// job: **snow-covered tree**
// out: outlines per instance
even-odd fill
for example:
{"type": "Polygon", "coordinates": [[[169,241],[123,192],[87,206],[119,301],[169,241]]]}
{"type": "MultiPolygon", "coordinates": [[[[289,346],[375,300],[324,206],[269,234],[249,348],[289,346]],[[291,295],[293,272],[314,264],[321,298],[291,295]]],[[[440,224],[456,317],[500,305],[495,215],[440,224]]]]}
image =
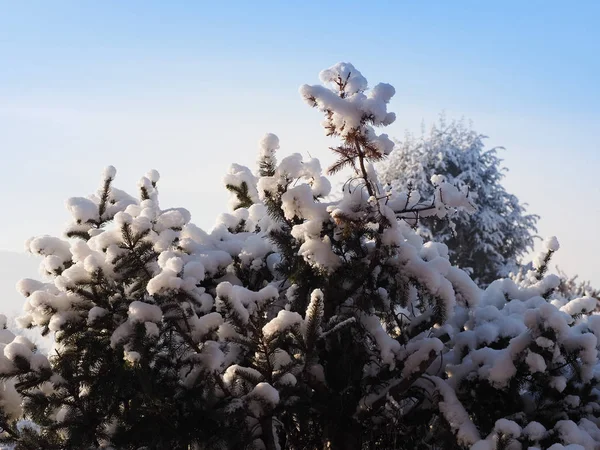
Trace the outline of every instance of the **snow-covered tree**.
{"type": "Polygon", "coordinates": [[[566,299],[572,299],[586,296],[595,298],[599,303],[600,307],[600,291],[593,286],[590,281],[584,280],[580,280],[577,275],[569,276],[557,267],[557,271],[561,281],[557,291],[566,299]]]}
{"type": "Polygon", "coordinates": [[[438,124],[434,125],[428,134],[423,133],[418,139],[408,134],[386,161],[377,166],[381,180],[396,189],[409,192],[413,195],[431,195],[434,187],[431,182],[432,176],[442,176],[446,182],[469,188],[470,195],[477,207],[477,211],[471,214],[463,211],[458,211],[442,219],[436,217],[420,218],[417,232],[426,238],[445,243],[449,249],[451,262],[471,272],[474,280],[485,285],[513,270],[517,259],[532,248],[538,216],[525,213],[525,207],[516,196],[509,194],[502,185],[503,170],[496,148],[486,149],[484,143],[485,136],[478,134],[461,120],[449,122],[442,116],[438,124]]]}
{"type": "Polygon", "coordinates": [[[114,187],[115,169],[107,168],[97,194],[66,201],[73,218],[63,238],[43,236],[29,240],[26,247],[42,257],[48,282],[25,279],[17,286],[26,299],[21,325],[54,334],[54,350],[45,356],[25,338],[0,329],[0,440],[22,449],[398,449],[466,448],[475,445],[497,448],[539,419],[544,442],[571,442],[564,433],[595,436],[596,326],[593,318],[579,318],[588,300],[556,306],[547,294],[556,284],[539,270],[530,283],[501,280],[482,292],[464,271],[450,264],[447,245],[424,241],[410,226],[414,217],[443,217],[457,208],[473,209],[467,191],[436,177],[432,198],[420,203],[406,192],[384,192],[372,165],[392,150],[391,140],[374,130],[395,120],[386,107],[395,90],[385,83],[369,88],[365,79],[352,65],[341,63],[321,72],[322,85],[300,87],[302,99],[325,114],[324,129],[340,143],[333,150],[339,157],[329,173],[347,166],[354,170],[336,201],[324,201],[332,188],[317,159],[304,159],[298,154],[279,157],[279,139],[270,133],[261,140],[257,170],[233,164],[224,181],[232,196],[230,211],[219,216],[210,233],[195,226],[185,208],[160,208],[157,171],[142,177],[136,197],[114,187]],[[539,416],[530,412],[527,394],[511,386],[512,381],[556,401],[557,406],[539,416]],[[508,384],[517,397],[476,417],[483,403],[473,393],[480,387],[498,404],[508,384]],[[531,381],[511,368],[534,367],[545,378],[531,381]],[[565,395],[551,391],[565,377],[565,395]],[[515,405],[523,405],[524,420],[514,418],[515,405]],[[496,316],[504,331],[494,334],[496,316]],[[561,416],[562,425],[543,422],[561,416]],[[526,314],[515,319],[512,308],[526,314]],[[545,391],[535,390],[549,380],[545,391]]]}
{"type": "Polygon", "coordinates": [[[600,347],[600,315],[589,314],[595,309],[596,300],[587,296],[566,300],[557,290],[561,280],[556,274],[544,275],[552,254],[559,249],[557,239],[551,238],[546,243],[546,249],[534,262],[534,268],[518,282],[508,279],[494,281],[483,294],[479,303],[467,314],[455,314],[449,344],[450,351],[444,355],[445,386],[458,408],[453,411],[442,406],[440,425],[448,427],[456,434],[458,444],[478,450],[489,450],[529,448],[558,450],[563,448],[592,450],[600,448],[600,403],[598,351],[600,347]],[[455,414],[460,409],[464,414],[455,414]]]}
{"type": "Polygon", "coordinates": [[[331,187],[317,160],[294,154],[277,161],[278,137],[269,134],[261,141],[258,171],[234,165],[224,181],[233,194],[232,211],[221,215],[210,234],[193,225],[186,209],[159,207],[156,171],[141,179],[137,199],[114,187],[115,169],[107,168],[97,194],[66,201],[73,218],[65,239],[43,236],[29,240],[27,248],[42,257],[49,283],[26,279],[17,286],[27,299],[20,325],[54,333],[55,349],[46,357],[24,338],[4,339],[0,370],[3,379],[1,439],[22,449],[143,448],[359,448],[371,441],[389,449],[388,441],[404,435],[409,447],[426,423],[417,419],[423,390],[413,386],[443,348],[441,327],[452,314],[456,303],[468,304],[478,290],[465,273],[449,264],[444,248],[425,244],[399,216],[407,214],[443,214],[456,207],[471,207],[465,193],[447,183],[439,183],[429,207],[409,205],[406,194],[385,195],[370,163],[382,159],[394,146],[385,134],[376,134],[373,127],[384,126],[395,120],[386,107],[395,90],[383,83],[368,89],[366,79],[351,64],[339,64],[321,73],[322,85],[301,87],[303,100],[324,112],[327,133],[339,138],[338,161],[331,172],[348,165],[356,171],[336,203],[323,202],[331,187]],[[16,426],[21,418],[31,419],[36,426],[16,426]]]}

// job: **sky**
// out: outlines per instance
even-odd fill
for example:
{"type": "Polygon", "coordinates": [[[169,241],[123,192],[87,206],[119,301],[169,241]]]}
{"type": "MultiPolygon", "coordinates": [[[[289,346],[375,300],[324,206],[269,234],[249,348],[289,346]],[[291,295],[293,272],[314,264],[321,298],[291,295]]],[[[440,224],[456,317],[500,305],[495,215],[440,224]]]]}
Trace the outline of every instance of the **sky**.
{"type": "MultiPolygon", "coordinates": [[[[600,190],[598,183],[600,164],[600,31],[598,25],[600,2],[504,1],[339,2],[69,1],[0,1],[0,198],[4,206],[0,228],[0,251],[20,252],[27,237],[43,234],[59,235],[68,216],[63,203],[69,196],[85,196],[97,189],[103,168],[110,163],[118,168],[116,186],[133,191],[139,178],[153,167],[159,171],[162,206],[184,206],[192,212],[194,222],[208,230],[226,206],[227,195],[221,181],[231,162],[254,165],[258,141],[265,132],[275,132],[281,139],[281,154],[296,152],[331,161],[328,148],[333,142],[322,133],[319,114],[305,105],[297,92],[301,83],[317,84],[319,71],[341,60],[353,63],[373,85],[381,81],[393,84],[397,93],[389,107],[399,118],[386,132],[396,138],[434,122],[442,111],[450,118],[467,117],[478,131],[488,136],[488,145],[507,148],[500,153],[508,170],[504,186],[529,205],[528,211],[540,215],[539,235],[556,235],[562,245],[555,262],[564,270],[600,285],[600,268],[596,262],[600,251],[600,190]]],[[[5,278],[20,278],[10,263],[2,263],[5,278]]]]}

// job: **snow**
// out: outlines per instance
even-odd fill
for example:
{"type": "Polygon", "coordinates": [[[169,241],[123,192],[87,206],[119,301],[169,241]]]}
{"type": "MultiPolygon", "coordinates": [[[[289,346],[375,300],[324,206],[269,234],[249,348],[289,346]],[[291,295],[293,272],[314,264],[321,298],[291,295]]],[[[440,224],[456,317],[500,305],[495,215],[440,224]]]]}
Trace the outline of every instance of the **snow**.
{"type": "Polygon", "coordinates": [[[34,353],[29,361],[31,370],[38,372],[44,370],[49,370],[51,367],[49,362],[46,356],[40,353],[34,353]]]}
{"type": "Polygon", "coordinates": [[[308,329],[309,320],[313,320],[315,324],[317,333],[320,333],[320,327],[323,319],[324,307],[324,295],[321,289],[316,289],[311,292],[310,300],[304,320],[301,327],[302,331],[305,341],[306,341],[308,337],[307,333],[308,329]]]}
{"type": "Polygon", "coordinates": [[[30,239],[26,243],[26,249],[31,252],[45,256],[57,256],[63,261],[69,260],[71,257],[70,247],[68,242],[61,239],[46,235],[30,239]]]}
{"type": "Polygon", "coordinates": [[[302,316],[296,312],[293,312],[285,310],[280,310],[277,316],[267,323],[262,329],[264,335],[267,339],[271,339],[293,327],[302,324],[303,322],[302,316]]]}
{"type": "Polygon", "coordinates": [[[523,428],[522,433],[526,436],[533,441],[539,441],[545,436],[546,432],[546,428],[538,422],[532,421],[534,422],[529,422],[525,428],[523,428]]]}
{"type": "Polygon", "coordinates": [[[558,432],[561,440],[564,444],[574,444],[582,446],[586,450],[593,450],[597,448],[597,442],[585,431],[578,427],[576,423],[570,420],[561,420],[556,423],[555,428],[558,432]]]}
{"type": "Polygon", "coordinates": [[[46,285],[40,281],[27,278],[25,278],[18,281],[16,285],[16,289],[21,295],[25,297],[29,297],[33,292],[44,289],[46,285]]]}
{"type": "Polygon", "coordinates": [[[66,205],[67,208],[76,221],[80,222],[99,221],[99,213],[98,206],[92,201],[88,199],[80,197],[74,197],[67,200],[66,205]]]}
{"type": "Polygon", "coordinates": [[[206,370],[212,372],[219,370],[225,360],[225,356],[218,343],[214,341],[207,341],[204,345],[198,359],[206,370]]]}
{"type": "Polygon", "coordinates": [[[154,184],[158,182],[160,178],[160,175],[158,171],[154,169],[152,169],[146,174],[146,178],[148,179],[154,184]]]}
{"type": "Polygon", "coordinates": [[[295,376],[290,373],[286,373],[278,379],[277,384],[283,386],[294,386],[297,384],[297,380],[295,376]]]}
{"type": "Polygon", "coordinates": [[[139,352],[131,351],[124,351],[124,354],[123,359],[127,362],[132,365],[136,365],[140,360],[141,356],[139,352]]]}
{"type": "Polygon", "coordinates": [[[566,377],[562,376],[555,376],[557,377],[552,377],[550,382],[550,386],[554,388],[559,392],[563,392],[565,389],[567,384],[567,380],[566,377]]]}
{"type": "Polygon", "coordinates": [[[267,133],[262,138],[259,143],[259,150],[260,148],[259,156],[262,158],[274,158],[275,151],[280,148],[279,139],[276,135],[271,133],[267,133]]]}
{"type": "Polygon", "coordinates": [[[494,450],[494,446],[492,442],[489,440],[480,440],[470,447],[470,450],[494,450]]]}
{"type": "Polygon", "coordinates": [[[111,165],[109,165],[104,169],[103,174],[103,179],[106,180],[114,180],[116,176],[117,171],[115,167],[111,165]]]}
{"type": "Polygon", "coordinates": [[[564,446],[562,444],[556,443],[547,448],[549,449],[547,450],[588,450],[583,447],[583,446],[576,444],[571,444],[564,446]]]}
{"type": "Polygon", "coordinates": [[[417,348],[404,362],[404,366],[402,372],[402,377],[408,377],[420,369],[421,364],[429,359],[431,353],[437,354],[443,350],[443,344],[438,338],[428,338],[408,345],[406,350],[411,351],[413,346],[417,346],[417,348]]]}
{"type": "Polygon", "coordinates": [[[192,333],[195,340],[199,342],[201,338],[206,335],[210,332],[218,329],[224,322],[223,318],[220,314],[216,312],[212,312],[201,317],[193,321],[192,322],[194,329],[192,333]]]}
{"type": "Polygon", "coordinates": [[[325,86],[315,85],[304,85],[300,87],[300,94],[307,103],[326,113],[326,120],[323,125],[328,134],[339,133],[342,137],[346,137],[355,130],[360,130],[382,154],[389,154],[393,148],[393,143],[386,134],[376,135],[372,127],[363,123],[363,118],[368,117],[372,124],[376,126],[389,125],[395,121],[395,114],[387,111],[387,105],[395,92],[394,88],[387,84],[378,84],[365,95],[368,85],[363,75],[349,63],[339,63],[321,72],[320,78],[325,86]]]}
{"type": "Polygon", "coordinates": [[[157,323],[162,320],[162,310],[158,306],[139,301],[134,301],[129,305],[128,316],[130,321],[134,323],[152,322],[157,323]]]}
{"type": "Polygon", "coordinates": [[[16,338],[15,341],[11,342],[5,346],[3,352],[5,357],[14,362],[20,359],[24,360],[28,362],[32,358],[33,354],[31,348],[27,345],[23,343],[16,342],[16,338]]]}
{"type": "Polygon", "coordinates": [[[580,404],[580,400],[581,400],[579,396],[572,395],[568,395],[564,397],[564,402],[569,406],[573,408],[577,408],[580,404]]]}
{"type": "Polygon", "coordinates": [[[114,221],[116,225],[120,228],[124,226],[124,225],[131,224],[133,221],[133,217],[129,214],[126,212],[118,212],[114,217],[114,221]]]}
{"type": "Polygon", "coordinates": [[[457,398],[453,389],[443,380],[437,377],[429,378],[434,382],[443,399],[439,404],[440,410],[444,417],[448,422],[451,428],[456,434],[458,442],[465,446],[472,445],[480,440],[480,436],[476,426],[472,422],[467,412],[457,398]]]}
{"type": "Polygon", "coordinates": [[[280,399],[278,390],[272,386],[268,383],[264,382],[261,382],[257,384],[249,395],[251,397],[258,399],[265,402],[273,407],[277,405],[280,399]]]}
{"type": "Polygon", "coordinates": [[[160,234],[163,231],[167,229],[173,229],[177,228],[180,229],[187,223],[186,216],[189,217],[189,213],[183,213],[179,210],[173,210],[169,211],[166,211],[160,214],[156,220],[154,228],[155,231],[160,234]]]}
{"type": "Polygon", "coordinates": [[[492,364],[489,373],[489,379],[492,384],[499,387],[507,386],[507,384],[516,373],[517,371],[516,367],[514,363],[516,355],[523,351],[529,343],[531,338],[528,333],[522,333],[511,340],[508,347],[500,352],[499,355],[492,364]]]}
{"type": "Polygon", "coordinates": [[[330,238],[325,236],[321,239],[308,238],[300,247],[298,253],[301,256],[309,263],[319,269],[330,273],[340,266],[341,262],[338,256],[333,252],[330,238]]]}
{"type": "MultiPolygon", "coordinates": [[[[228,172],[223,179],[224,185],[231,185],[240,188],[245,184],[248,189],[248,194],[253,201],[258,201],[258,192],[256,186],[256,178],[248,168],[237,164],[232,164],[230,167],[228,172]]],[[[231,209],[235,209],[239,203],[235,196],[231,195],[230,198],[229,205],[231,209]]]]}
{"type": "Polygon", "coordinates": [[[263,378],[261,374],[255,369],[241,366],[234,364],[228,367],[225,371],[223,375],[223,380],[226,385],[232,387],[234,383],[238,378],[241,371],[247,374],[252,378],[259,380],[263,378]]]}
{"type": "Polygon", "coordinates": [[[279,294],[276,288],[270,285],[265,287],[257,292],[252,291],[241,286],[235,286],[227,281],[220,283],[217,287],[217,309],[220,311],[230,308],[238,315],[243,322],[247,322],[250,316],[256,308],[262,306],[268,301],[277,298],[279,294]],[[223,301],[226,300],[226,305],[223,301]]]}
{"type": "Polygon", "coordinates": [[[544,359],[540,354],[530,351],[528,351],[525,360],[528,366],[531,373],[541,372],[545,372],[547,368],[546,363],[544,359]]]}
{"type": "Polygon", "coordinates": [[[166,268],[159,273],[150,280],[147,285],[147,290],[150,295],[155,295],[165,291],[174,290],[181,288],[183,281],[182,279],[178,277],[178,271],[176,271],[166,268]]]}
{"type": "Polygon", "coordinates": [[[270,356],[270,360],[272,364],[274,371],[280,371],[293,362],[291,356],[285,350],[278,348],[270,356]]]}
{"type": "Polygon", "coordinates": [[[582,297],[570,301],[564,306],[560,307],[560,311],[563,311],[572,316],[578,315],[584,313],[589,313],[595,310],[597,304],[597,300],[592,297],[582,297]]]}
{"type": "Polygon", "coordinates": [[[145,322],[144,324],[146,337],[151,338],[155,338],[159,336],[160,332],[160,330],[157,324],[152,322],[145,322]]]}
{"type": "MultiPolygon", "coordinates": [[[[360,319],[361,323],[374,338],[380,353],[382,362],[390,366],[390,370],[394,370],[396,363],[395,358],[401,347],[398,341],[397,341],[390,336],[383,327],[379,318],[374,315],[362,315],[360,319]]],[[[406,374],[410,374],[413,368],[411,365],[411,369],[406,374]]],[[[409,363],[405,363],[405,371],[408,364],[409,363]]]]}
{"type": "Polygon", "coordinates": [[[513,421],[505,419],[500,419],[495,422],[494,428],[496,432],[504,435],[511,436],[517,438],[521,435],[521,428],[518,424],[513,421]]]}
{"type": "Polygon", "coordinates": [[[555,236],[551,236],[544,241],[544,247],[549,251],[555,252],[559,250],[560,246],[558,240],[555,236]]]}
{"type": "Polygon", "coordinates": [[[105,316],[108,312],[105,308],[94,306],[88,313],[87,324],[91,324],[98,319],[105,316]]]}
{"type": "Polygon", "coordinates": [[[23,412],[22,405],[22,399],[16,390],[14,381],[4,381],[0,383],[0,408],[7,416],[9,420],[16,420],[20,418],[23,412]]]}
{"type": "Polygon", "coordinates": [[[363,91],[367,89],[367,81],[357,69],[350,63],[340,62],[327,69],[322,70],[319,75],[319,78],[323,84],[328,85],[333,89],[337,88],[336,83],[341,80],[346,82],[346,91],[350,94],[352,94],[363,91]]]}

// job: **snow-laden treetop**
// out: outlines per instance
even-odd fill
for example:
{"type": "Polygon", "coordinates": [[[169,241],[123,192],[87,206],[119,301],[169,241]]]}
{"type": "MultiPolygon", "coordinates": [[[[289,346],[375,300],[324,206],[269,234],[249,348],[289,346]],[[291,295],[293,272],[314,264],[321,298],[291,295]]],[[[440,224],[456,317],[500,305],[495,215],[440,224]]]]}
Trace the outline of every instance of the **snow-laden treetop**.
{"type": "Polygon", "coordinates": [[[328,135],[338,135],[345,139],[352,139],[359,135],[370,144],[366,152],[373,152],[388,155],[395,146],[386,134],[377,135],[371,126],[385,126],[394,122],[396,118],[395,113],[387,111],[387,105],[395,93],[394,87],[385,83],[379,83],[369,90],[367,81],[357,69],[350,63],[339,63],[319,73],[323,85],[304,85],[300,87],[300,93],[308,104],[326,113],[326,120],[322,123],[328,135]]]}

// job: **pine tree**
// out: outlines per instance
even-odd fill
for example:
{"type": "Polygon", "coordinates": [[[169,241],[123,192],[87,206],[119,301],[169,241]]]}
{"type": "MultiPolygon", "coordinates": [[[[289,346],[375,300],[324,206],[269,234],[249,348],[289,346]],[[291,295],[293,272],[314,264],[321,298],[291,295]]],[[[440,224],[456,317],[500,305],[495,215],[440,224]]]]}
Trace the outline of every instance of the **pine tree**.
{"type": "Polygon", "coordinates": [[[474,280],[480,284],[486,285],[497,279],[505,276],[516,267],[517,259],[532,249],[538,216],[526,213],[524,204],[520,203],[517,197],[508,193],[502,185],[503,170],[496,148],[486,149],[484,144],[485,136],[478,134],[461,120],[449,122],[442,116],[438,124],[434,125],[428,133],[416,138],[408,135],[387,160],[378,166],[381,179],[395,189],[430,195],[434,188],[430,181],[433,176],[442,176],[449,183],[467,187],[478,211],[472,213],[457,211],[442,220],[437,217],[421,218],[418,227],[419,235],[445,243],[449,249],[451,262],[471,272],[474,280]]]}
{"type": "Polygon", "coordinates": [[[152,171],[140,181],[137,199],[114,187],[115,169],[106,169],[98,194],[66,202],[74,220],[65,232],[67,240],[45,236],[28,241],[29,251],[43,256],[49,283],[23,279],[18,288],[27,299],[20,325],[53,334],[55,345],[50,355],[44,356],[28,341],[18,336],[4,346],[0,372],[4,378],[2,440],[22,449],[142,448],[169,449],[206,448],[344,448],[412,446],[425,423],[415,419],[426,400],[416,383],[442,350],[443,326],[457,302],[466,302],[478,291],[465,273],[449,265],[444,247],[426,245],[399,216],[414,214],[445,214],[454,207],[472,207],[462,191],[441,182],[428,206],[408,206],[405,194],[390,196],[382,192],[371,163],[383,159],[393,146],[385,134],[377,135],[372,127],[390,124],[395,116],[386,110],[394,88],[382,83],[368,90],[366,80],[351,64],[339,64],[320,74],[325,86],[302,86],[302,98],[325,113],[327,132],[342,141],[333,151],[340,157],[329,173],[349,165],[355,172],[337,203],[323,203],[331,188],[316,159],[304,160],[296,153],[276,162],[277,137],[269,134],[261,141],[258,172],[234,165],[224,182],[233,195],[232,212],[221,215],[210,234],[194,226],[186,209],[161,209],[158,200],[158,172],[152,171]],[[30,419],[34,426],[16,426],[20,418],[30,419]],[[402,426],[391,433],[389,425],[402,426]]]}
{"type": "MultiPolygon", "coordinates": [[[[596,307],[596,299],[585,296],[566,300],[559,291],[560,277],[546,273],[552,256],[558,249],[556,237],[546,241],[545,249],[534,261],[533,268],[517,281],[506,279],[494,281],[484,292],[478,305],[460,319],[454,321],[450,350],[445,356],[446,368],[441,377],[465,414],[461,416],[443,410],[440,423],[456,434],[458,443],[479,450],[494,450],[518,448],[549,448],[556,450],[565,448],[596,449],[600,442],[600,403],[598,353],[600,346],[600,316],[591,314],[596,307]]],[[[455,314],[455,320],[461,318],[460,314],[455,314]]]]}
{"type": "Polygon", "coordinates": [[[578,276],[569,276],[557,267],[557,271],[561,281],[559,286],[557,289],[564,298],[569,300],[585,296],[594,297],[600,304],[600,290],[596,289],[588,280],[580,280],[578,276]]]}
{"type": "Polygon", "coordinates": [[[328,173],[350,167],[353,171],[338,200],[326,202],[331,186],[318,161],[294,154],[278,159],[279,139],[270,133],[261,140],[257,170],[234,165],[223,180],[232,197],[231,210],[219,216],[210,233],[194,225],[187,209],[160,207],[156,170],[142,178],[135,198],[114,187],[115,169],[107,168],[96,195],[66,201],[73,218],[63,239],[45,236],[30,239],[27,249],[42,256],[49,281],[22,280],[17,287],[27,300],[19,326],[35,328],[54,338],[54,349],[44,356],[29,340],[0,329],[0,440],[21,449],[366,449],[394,449],[505,448],[525,434],[531,442],[567,442],[563,434],[576,426],[577,435],[588,440],[595,432],[597,383],[596,316],[586,317],[587,298],[557,306],[551,303],[557,278],[544,274],[549,258],[542,257],[538,270],[518,285],[511,279],[496,281],[483,293],[464,271],[450,264],[447,245],[424,241],[411,227],[417,218],[446,215],[457,209],[473,210],[468,190],[436,178],[431,199],[414,202],[414,192],[384,192],[371,163],[383,160],[394,146],[387,136],[374,130],[395,120],[386,108],[395,90],[385,83],[368,88],[367,81],[351,64],[341,63],[321,72],[322,85],[300,87],[302,98],[325,115],[325,131],[339,142],[333,149],[338,158],[328,173]],[[522,387],[530,390],[548,411],[531,414],[522,387]],[[539,415],[545,428],[538,439],[520,429],[521,424],[540,432],[533,423],[539,415]],[[500,374],[492,380],[473,360],[479,357],[500,374]],[[482,411],[476,391],[494,400],[494,408],[482,411]],[[558,375],[541,370],[540,357],[558,375]],[[553,392],[562,382],[565,378],[565,395],[553,392]],[[562,421],[551,427],[545,423],[560,416],[562,421]]]}

